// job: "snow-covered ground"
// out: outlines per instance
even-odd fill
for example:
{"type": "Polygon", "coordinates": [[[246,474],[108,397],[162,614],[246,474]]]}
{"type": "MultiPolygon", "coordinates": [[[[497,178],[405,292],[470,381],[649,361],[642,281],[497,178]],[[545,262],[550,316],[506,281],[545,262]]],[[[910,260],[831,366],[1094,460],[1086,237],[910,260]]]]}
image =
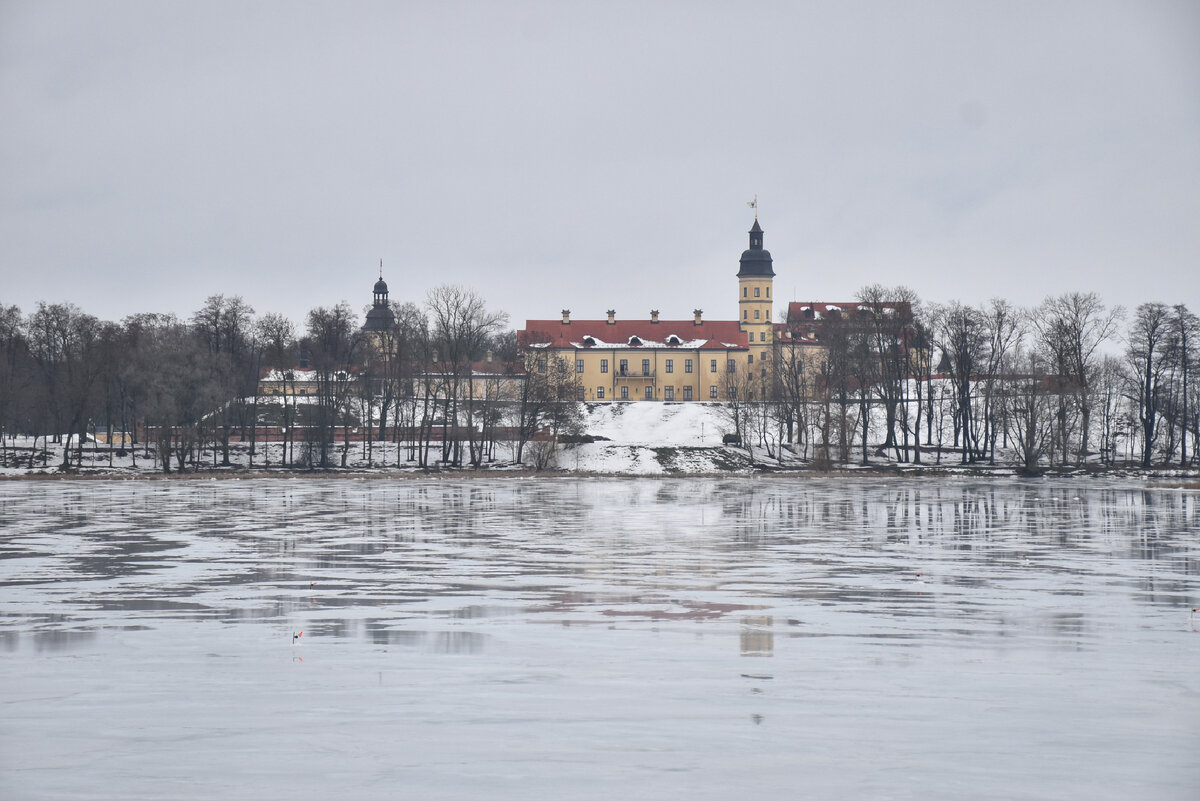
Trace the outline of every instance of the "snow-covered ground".
{"type": "MultiPolygon", "coordinates": [[[[680,403],[583,403],[583,441],[561,444],[549,468],[562,471],[611,475],[732,474],[764,470],[802,470],[810,464],[799,454],[776,448],[774,459],[761,444],[755,444],[752,454],[743,448],[724,445],[723,436],[734,431],[724,404],[694,402],[680,403]]],[[[350,442],[345,468],[352,471],[411,472],[418,470],[406,444],[350,442]]],[[[83,451],[83,473],[158,474],[154,463],[139,449],[135,468],[133,455],[113,456],[112,461],[102,447],[97,453],[90,444],[83,451]]],[[[35,445],[31,438],[5,438],[5,445],[25,449],[19,460],[0,458],[0,477],[60,472],[62,445],[52,445],[45,468],[39,457],[31,469],[28,449],[35,445]]],[[[259,444],[257,457],[251,465],[247,446],[236,444],[232,447],[233,470],[277,471],[283,460],[282,443],[259,444]]],[[[945,470],[965,469],[1011,476],[1014,471],[1011,454],[997,451],[997,465],[960,468],[958,453],[951,452],[952,432],[944,432],[945,453],[940,467],[945,470]]],[[[490,471],[521,471],[536,463],[529,445],[522,465],[515,464],[515,443],[499,442],[492,460],[484,466],[490,471]]],[[[873,446],[868,450],[872,467],[898,466],[873,446]]],[[[210,447],[202,459],[201,470],[231,470],[219,467],[210,447]]],[[[845,470],[859,470],[860,445],[854,444],[845,470]]],[[[1197,476],[1194,470],[1154,470],[1156,476],[1197,476]]],[[[433,443],[429,464],[437,467],[441,443],[433,443]]],[[[339,465],[343,447],[340,441],[334,443],[332,460],[339,465]]],[[[873,438],[883,436],[883,419],[872,423],[873,438]]],[[[924,470],[936,464],[933,455],[926,450],[924,470]]],[[[293,455],[300,456],[303,447],[297,443],[293,455]]],[[[1132,474],[1141,472],[1133,468],[1123,471],[1132,474]]],[[[910,463],[901,468],[916,469],[910,463]]]]}

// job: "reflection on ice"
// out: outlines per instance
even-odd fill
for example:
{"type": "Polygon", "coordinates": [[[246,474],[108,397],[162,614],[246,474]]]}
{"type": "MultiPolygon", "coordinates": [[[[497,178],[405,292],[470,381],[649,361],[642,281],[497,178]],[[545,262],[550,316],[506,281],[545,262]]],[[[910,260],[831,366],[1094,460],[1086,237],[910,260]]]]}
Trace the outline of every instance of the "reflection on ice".
{"type": "Polygon", "coordinates": [[[728,798],[731,786],[764,797],[792,796],[800,786],[816,797],[1187,797],[1200,780],[1194,752],[1200,741],[1200,621],[1200,499],[1196,494],[1107,483],[753,479],[695,480],[306,480],[0,483],[0,688],[0,796],[88,796],[90,786],[121,797],[395,796],[398,787],[423,798],[630,797],[728,798]],[[305,754],[304,783],[293,779],[296,753],[305,754]]]}

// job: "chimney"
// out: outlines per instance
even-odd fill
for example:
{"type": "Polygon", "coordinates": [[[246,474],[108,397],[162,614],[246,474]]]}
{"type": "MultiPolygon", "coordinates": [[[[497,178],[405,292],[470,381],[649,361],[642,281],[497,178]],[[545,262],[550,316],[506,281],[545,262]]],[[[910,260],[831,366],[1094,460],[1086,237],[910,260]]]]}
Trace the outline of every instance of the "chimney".
{"type": "Polygon", "coordinates": [[[607,324],[611,325],[615,324],[615,310],[611,309],[607,311],[607,324]]]}
{"type": "Polygon", "coordinates": [[[565,325],[570,324],[570,309],[563,309],[561,313],[562,315],[562,323],[565,325]]]}
{"type": "Polygon", "coordinates": [[[650,311],[651,323],[657,324],[659,321],[659,311],[655,309],[650,311]]]}
{"type": "Polygon", "coordinates": [[[694,319],[694,325],[698,326],[702,324],[702,317],[703,311],[700,309],[693,309],[694,319]]]}

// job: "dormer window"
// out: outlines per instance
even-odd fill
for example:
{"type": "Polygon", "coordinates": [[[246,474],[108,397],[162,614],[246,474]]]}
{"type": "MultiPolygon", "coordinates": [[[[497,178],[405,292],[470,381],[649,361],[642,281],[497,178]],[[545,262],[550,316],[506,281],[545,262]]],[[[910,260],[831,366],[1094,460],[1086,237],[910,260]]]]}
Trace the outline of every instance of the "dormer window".
{"type": "Polygon", "coordinates": [[[675,334],[670,334],[665,340],[665,344],[676,346],[682,344],[682,340],[675,334]]]}
{"type": "Polygon", "coordinates": [[[641,339],[638,336],[634,335],[628,339],[628,345],[635,347],[640,347],[643,343],[641,339]]]}
{"type": "Polygon", "coordinates": [[[583,339],[583,343],[585,347],[594,347],[596,344],[596,340],[591,336],[585,336],[583,339]]]}

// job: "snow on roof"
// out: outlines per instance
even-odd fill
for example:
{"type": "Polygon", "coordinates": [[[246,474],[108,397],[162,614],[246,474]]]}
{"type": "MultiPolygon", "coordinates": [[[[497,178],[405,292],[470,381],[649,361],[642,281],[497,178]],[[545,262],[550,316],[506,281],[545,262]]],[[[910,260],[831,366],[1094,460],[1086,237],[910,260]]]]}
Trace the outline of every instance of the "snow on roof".
{"type": "Polygon", "coordinates": [[[295,369],[284,371],[272,368],[264,371],[260,380],[266,382],[280,382],[284,381],[307,382],[313,382],[317,380],[317,372],[314,370],[303,370],[295,369]]]}
{"type": "Polygon", "coordinates": [[[694,319],[649,321],[645,320],[623,320],[610,323],[606,320],[528,320],[519,336],[528,348],[543,348],[610,349],[633,348],[649,349],[660,348],[684,349],[747,348],[747,338],[737,321],[703,321],[698,325],[694,319]]]}

